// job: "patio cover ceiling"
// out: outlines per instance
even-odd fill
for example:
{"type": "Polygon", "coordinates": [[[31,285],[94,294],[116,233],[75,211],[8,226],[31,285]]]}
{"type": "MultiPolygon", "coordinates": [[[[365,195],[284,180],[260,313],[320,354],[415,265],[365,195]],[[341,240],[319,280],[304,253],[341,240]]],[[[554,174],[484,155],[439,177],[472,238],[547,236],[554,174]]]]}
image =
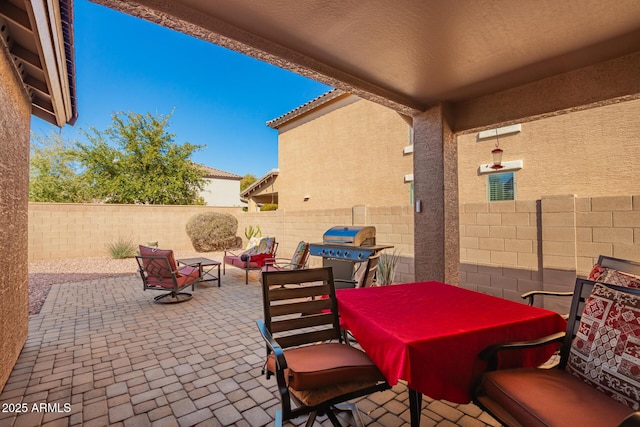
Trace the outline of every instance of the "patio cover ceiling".
{"type": "Polygon", "coordinates": [[[508,93],[519,96],[511,90],[534,84],[543,84],[535,91],[543,95],[550,111],[532,109],[479,120],[454,121],[454,126],[460,130],[517,119],[521,116],[531,117],[587,104],[639,96],[640,84],[637,78],[640,53],[640,2],[633,0],[606,2],[599,0],[564,1],[550,0],[526,1],[497,0],[449,1],[440,0],[402,1],[374,0],[362,1],[308,0],[134,0],[93,0],[99,3],[256,57],[388,106],[407,115],[413,115],[441,103],[448,103],[466,114],[493,104],[481,101],[488,96],[508,93]],[[591,67],[590,73],[575,78],[570,97],[555,88],[563,81],[550,79],[591,67]],[[602,79],[596,86],[609,86],[593,94],[593,80],[602,79]],[[593,65],[611,63],[607,70],[597,70],[593,65]],[[582,90],[592,92],[590,96],[575,96],[582,90]]]}

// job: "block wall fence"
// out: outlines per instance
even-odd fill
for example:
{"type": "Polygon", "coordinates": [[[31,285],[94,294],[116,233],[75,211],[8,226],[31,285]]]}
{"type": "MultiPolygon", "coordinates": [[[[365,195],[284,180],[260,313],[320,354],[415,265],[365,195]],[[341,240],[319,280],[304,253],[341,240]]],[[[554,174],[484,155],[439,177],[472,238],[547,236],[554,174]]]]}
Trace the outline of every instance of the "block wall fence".
{"type": "MultiPolygon", "coordinates": [[[[587,276],[600,254],[640,261],[640,196],[620,196],[585,198],[570,195],[545,197],[540,200],[481,203],[467,203],[460,205],[460,286],[520,302],[520,293],[536,289],[563,291],[572,290],[576,276],[587,276]]],[[[377,243],[393,245],[400,255],[395,282],[410,282],[414,280],[414,218],[412,206],[377,207],[359,206],[352,208],[296,211],[244,212],[237,208],[215,208],[203,206],[150,206],[29,203],[29,260],[107,255],[106,245],[120,238],[129,238],[138,244],[157,240],[161,247],[185,251],[194,250],[185,231],[185,224],[192,215],[207,211],[226,212],[238,217],[238,235],[244,239],[244,228],[259,225],[264,235],[275,236],[279,242],[278,257],[290,257],[299,241],[321,242],[323,233],[331,227],[339,225],[369,225],[377,227],[377,243]]],[[[539,304],[562,313],[568,309],[568,299],[545,297],[539,304]]],[[[310,256],[310,266],[321,266],[321,258],[310,256]]]]}
{"type": "MultiPolygon", "coordinates": [[[[283,210],[249,213],[237,208],[216,208],[204,206],[113,205],[95,204],[29,203],[29,260],[99,256],[108,256],[107,244],[115,242],[120,238],[129,239],[138,244],[157,240],[160,247],[186,251],[194,250],[185,230],[186,222],[195,214],[212,211],[233,214],[238,220],[238,235],[244,239],[244,228],[250,226],[260,226],[264,235],[275,236],[279,244],[278,257],[291,257],[299,241],[321,242],[323,233],[331,227],[338,225],[372,225],[377,228],[377,242],[393,245],[401,256],[396,275],[396,282],[408,282],[413,280],[413,206],[383,207],[358,206],[353,208],[310,211],[287,211],[283,210]]],[[[310,257],[310,266],[321,266],[321,260],[310,257]]]]}
{"type": "MultiPolygon", "coordinates": [[[[615,257],[640,261],[640,196],[623,196],[582,198],[574,196],[555,196],[533,201],[509,201],[486,203],[470,203],[461,205],[460,214],[461,262],[461,286],[513,300],[520,300],[521,293],[537,289],[556,291],[572,291],[576,276],[587,276],[601,254],[615,257]]],[[[568,312],[569,298],[544,297],[544,307],[561,312],[568,312]]]]}

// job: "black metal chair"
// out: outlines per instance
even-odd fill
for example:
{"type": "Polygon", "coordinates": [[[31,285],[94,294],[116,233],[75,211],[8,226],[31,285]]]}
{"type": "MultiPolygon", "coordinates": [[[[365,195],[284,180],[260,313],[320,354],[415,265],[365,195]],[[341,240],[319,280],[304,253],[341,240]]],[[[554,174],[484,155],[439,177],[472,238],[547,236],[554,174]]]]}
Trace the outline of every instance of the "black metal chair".
{"type": "MultiPolygon", "coordinates": [[[[630,426],[640,426],[640,412],[636,412],[630,407],[624,405],[601,391],[598,386],[578,378],[566,370],[570,355],[571,345],[578,332],[586,301],[591,294],[596,282],[578,278],[576,282],[566,332],[552,335],[536,341],[499,344],[490,347],[481,352],[479,357],[487,362],[490,372],[484,374],[475,392],[474,401],[504,425],[512,427],[521,426],[559,426],[574,425],[599,427],[630,426]],[[526,369],[496,370],[499,354],[504,351],[511,351],[554,344],[562,343],[559,362],[554,368],[530,368],[526,369]]],[[[607,288],[633,295],[640,296],[640,289],[627,288],[610,285],[601,285],[607,288]]],[[[627,384],[619,387],[629,389],[627,384]]]]}
{"type": "Polygon", "coordinates": [[[191,266],[187,265],[177,268],[174,256],[172,250],[163,250],[141,246],[139,249],[140,254],[135,257],[138,265],[138,270],[143,282],[143,289],[148,290],[169,291],[166,293],[153,298],[156,303],[180,303],[191,299],[192,295],[186,292],[181,292],[186,288],[190,286],[195,290],[195,286],[200,280],[200,271],[198,265],[191,266]]]}
{"type": "MultiPolygon", "coordinates": [[[[640,263],[634,261],[611,257],[603,255],[600,255],[598,260],[597,265],[603,267],[616,270],[620,272],[635,275],[640,275],[640,263]]],[[[526,299],[529,305],[534,305],[534,300],[536,296],[546,296],[567,297],[571,297],[574,292],[561,292],[553,291],[535,290],[533,291],[527,292],[521,295],[521,298],[526,299]]]]}
{"type": "Polygon", "coordinates": [[[257,325],[266,343],[267,357],[265,371],[268,377],[275,374],[281,406],[276,415],[276,425],[280,426],[283,422],[309,413],[307,426],[312,426],[317,415],[326,414],[334,427],[341,425],[334,411],[348,409],[351,413],[356,425],[363,425],[357,409],[353,404],[345,405],[345,401],[390,388],[383,375],[364,352],[342,342],[337,310],[333,277],[331,268],[319,268],[284,271],[267,271],[262,273],[264,312],[264,321],[258,320],[257,325]]]}
{"type": "Polygon", "coordinates": [[[352,280],[336,279],[335,282],[336,289],[370,287],[373,285],[377,268],[380,258],[380,253],[372,255],[367,259],[366,263],[361,263],[352,280]]]}

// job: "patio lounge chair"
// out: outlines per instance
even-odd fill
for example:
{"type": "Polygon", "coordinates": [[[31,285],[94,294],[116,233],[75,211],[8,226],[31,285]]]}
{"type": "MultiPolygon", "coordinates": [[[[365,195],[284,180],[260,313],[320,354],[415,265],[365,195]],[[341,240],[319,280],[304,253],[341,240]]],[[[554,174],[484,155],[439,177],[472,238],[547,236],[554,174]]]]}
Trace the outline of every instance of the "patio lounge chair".
{"type": "Polygon", "coordinates": [[[480,353],[480,358],[488,361],[489,369],[496,369],[498,354],[503,351],[510,351],[562,342],[559,364],[553,369],[538,368],[495,370],[484,374],[474,397],[475,402],[505,426],[518,426],[545,427],[574,425],[584,427],[640,426],[640,383],[638,375],[640,365],[636,354],[640,337],[640,289],[628,288],[602,284],[580,278],[576,281],[566,333],[560,333],[536,341],[494,345],[480,353]]]}
{"type": "Polygon", "coordinates": [[[177,303],[184,302],[192,298],[192,294],[181,291],[190,286],[195,290],[195,284],[199,282],[200,278],[200,273],[198,265],[192,266],[187,265],[177,268],[175,259],[172,250],[162,250],[143,246],[139,246],[139,254],[135,257],[138,264],[138,271],[142,279],[144,290],[151,290],[170,291],[166,293],[153,298],[156,303],[177,303]]]}
{"type": "Polygon", "coordinates": [[[285,270],[298,270],[306,267],[309,253],[309,243],[302,241],[300,241],[291,259],[281,258],[271,258],[267,259],[264,267],[262,267],[262,271],[270,271],[274,270],[278,271],[285,270]]]}
{"type": "Polygon", "coordinates": [[[268,379],[272,374],[276,377],[281,406],[276,415],[276,425],[281,426],[283,422],[309,413],[308,426],[312,426],[317,415],[326,414],[334,426],[341,426],[334,411],[339,406],[349,410],[358,426],[362,424],[356,406],[343,404],[348,400],[390,388],[383,375],[364,352],[342,342],[338,318],[332,269],[324,268],[281,271],[267,271],[262,273],[264,313],[264,321],[258,319],[257,324],[267,346],[266,374],[268,379]],[[327,294],[329,298],[317,298],[327,294]]]}
{"type": "Polygon", "coordinates": [[[260,239],[259,244],[240,254],[236,254],[230,251],[225,250],[223,260],[223,274],[226,274],[226,264],[245,270],[245,284],[248,284],[248,274],[250,270],[261,270],[265,265],[268,259],[273,259],[276,255],[278,244],[273,237],[264,237],[260,239]]]}

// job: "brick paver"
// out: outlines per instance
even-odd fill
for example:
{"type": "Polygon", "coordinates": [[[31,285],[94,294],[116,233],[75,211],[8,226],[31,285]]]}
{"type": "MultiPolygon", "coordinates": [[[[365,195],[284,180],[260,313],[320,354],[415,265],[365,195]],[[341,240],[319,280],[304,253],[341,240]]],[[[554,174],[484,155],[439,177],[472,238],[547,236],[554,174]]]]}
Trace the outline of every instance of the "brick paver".
{"type": "MultiPolygon", "coordinates": [[[[0,412],[0,427],[49,425],[80,426],[251,426],[271,425],[278,403],[274,377],[267,381],[261,374],[265,348],[254,321],[262,317],[261,289],[255,272],[248,285],[244,285],[244,271],[228,268],[222,287],[198,286],[189,302],[173,305],[153,304],[153,291],[143,292],[141,281],[135,275],[53,286],[40,314],[30,317],[28,338],[11,375],[0,396],[0,404],[27,404],[27,412],[0,412]],[[32,411],[32,404],[50,404],[44,413],[32,411]]],[[[390,390],[362,398],[357,402],[364,421],[370,426],[407,426],[409,419],[406,385],[400,384],[390,390]]],[[[422,425],[442,427],[454,425],[474,427],[499,426],[492,418],[473,405],[457,405],[424,397],[422,425]]],[[[330,426],[326,417],[320,417],[317,425],[330,426]]],[[[304,425],[305,418],[295,419],[292,425],[304,425]]],[[[136,264],[132,259],[132,274],[136,264]]]]}

